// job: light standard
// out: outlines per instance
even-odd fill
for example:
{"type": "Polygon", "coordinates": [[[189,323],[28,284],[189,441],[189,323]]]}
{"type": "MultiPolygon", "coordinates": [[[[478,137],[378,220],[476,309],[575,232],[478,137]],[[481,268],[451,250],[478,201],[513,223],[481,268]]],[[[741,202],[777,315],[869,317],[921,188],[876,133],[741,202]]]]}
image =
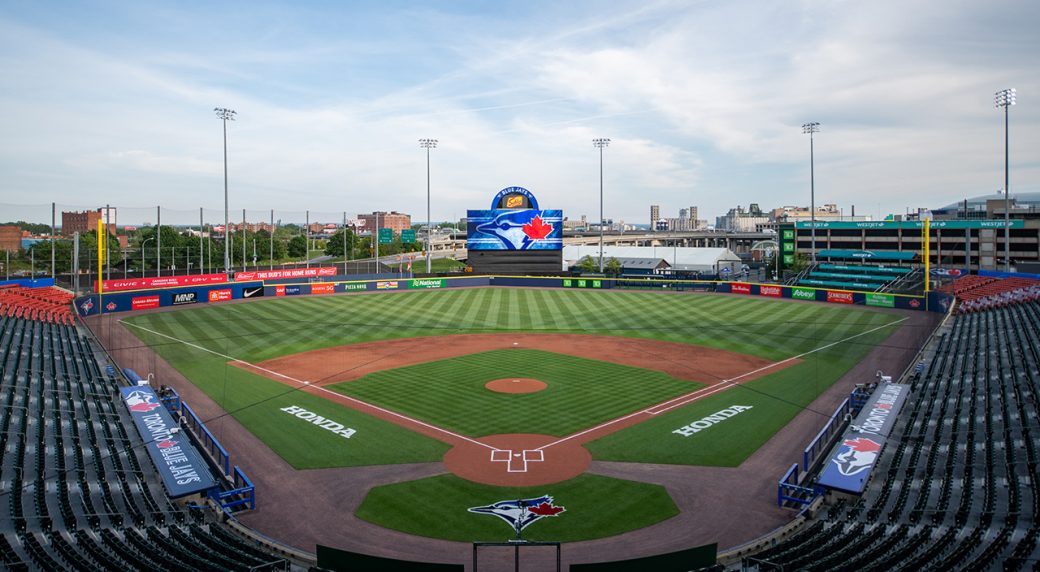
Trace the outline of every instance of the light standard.
{"type": "Polygon", "coordinates": [[[600,211],[599,222],[600,229],[599,252],[599,273],[604,274],[604,261],[603,257],[604,241],[604,227],[603,198],[603,149],[608,146],[611,140],[608,138],[598,138],[593,140],[593,145],[599,149],[600,161],[600,211]]]}
{"type": "Polygon", "coordinates": [[[149,237],[143,241],[141,247],[142,251],[141,270],[141,275],[143,279],[145,272],[145,246],[148,241],[154,240],[154,237],[149,237]]]}
{"type": "Polygon", "coordinates": [[[1010,272],[1010,237],[1009,198],[1010,194],[1009,181],[1009,112],[1008,114],[1009,107],[1016,104],[1016,91],[1014,87],[996,92],[995,97],[995,108],[1003,107],[1005,112],[1005,179],[1004,183],[1005,205],[1005,272],[1010,272]]]}
{"type": "Polygon", "coordinates": [[[235,121],[236,112],[230,108],[213,108],[218,118],[222,119],[223,125],[224,157],[224,201],[225,205],[224,214],[224,272],[230,272],[230,250],[228,226],[229,226],[228,203],[228,186],[227,163],[227,134],[226,125],[228,120],[235,121]]]}
{"type": "MultiPolygon", "coordinates": [[[[819,132],[820,123],[816,122],[811,122],[802,125],[803,134],[810,134],[810,151],[811,183],[811,203],[810,207],[811,213],[811,263],[816,264],[815,218],[814,181],[814,157],[813,134],[819,132]]],[[[797,231],[794,236],[797,243],[797,231]]]]}
{"type": "Polygon", "coordinates": [[[428,274],[432,272],[431,249],[430,241],[431,241],[430,187],[430,149],[437,147],[438,140],[434,139],[419,139],[420,148],[426,148],[427,160],[427,218],[426,241],[426,271],[428,274]]]}

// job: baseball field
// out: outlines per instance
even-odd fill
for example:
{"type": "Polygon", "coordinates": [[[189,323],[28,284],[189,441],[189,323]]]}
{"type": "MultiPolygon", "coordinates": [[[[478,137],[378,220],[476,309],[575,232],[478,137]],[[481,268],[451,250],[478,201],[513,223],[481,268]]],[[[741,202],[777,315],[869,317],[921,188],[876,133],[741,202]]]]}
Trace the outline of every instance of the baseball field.
{"type": "Polygon", "coordinates": [[[865,309],[731,296],[617,291],[477,288],[435,291],[280,298],[137,315],[123,320],[128,329],[296,470],[442,462],[441,476],[375,484],[355,512],[360,519],[407,533],[453,540],[500,540],[510,532],[503,520],[468,510],[507,499],[552,496],[550,513],[524,534],[527,538],[578,541],[619,534],[671,518],[679,511],[662,486],[588,473],[593,460],[659,465],[737,467],[892,332],[904,317],[865,309]],[[436,515],[423,499],[438,498],[436,515]]]}

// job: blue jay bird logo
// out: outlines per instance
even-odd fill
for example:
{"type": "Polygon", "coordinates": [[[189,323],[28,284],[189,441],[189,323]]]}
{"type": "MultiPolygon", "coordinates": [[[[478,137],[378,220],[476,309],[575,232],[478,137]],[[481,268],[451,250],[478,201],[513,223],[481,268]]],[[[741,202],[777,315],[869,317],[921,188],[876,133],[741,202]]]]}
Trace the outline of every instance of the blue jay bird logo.
{"type": "Polygon", "coordinates": [[[468,512],[493,515],[501,519],[510,525],[519,537],[521,531],[529,525],[545,517],[556,516],[565,511],[565,507],[553,505],[553,496],[544,495],[534,498],[499,501],[489,505],[467,508],[468,512]]]}
{"type": "Polygon", "coordinates": [[[476,231],[497,237],[509,250],[526,250],[537,240],[544,239],[553,229],[552,224],[543,222],[539,211],[530,209],[508,211],[497,215],[494,219],[477,225],[476,231]]]}

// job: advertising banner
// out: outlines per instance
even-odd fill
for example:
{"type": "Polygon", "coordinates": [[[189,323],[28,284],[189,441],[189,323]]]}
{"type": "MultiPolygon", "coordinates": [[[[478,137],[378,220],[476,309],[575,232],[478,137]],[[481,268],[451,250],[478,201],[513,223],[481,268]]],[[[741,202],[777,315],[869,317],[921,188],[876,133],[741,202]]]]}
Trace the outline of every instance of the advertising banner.
{"type": "Polygon", "coordinates": [[[778,286],[770,285],[761,285],[759,289],[759,293],[761,296],[776,297],[782,297],[782,287],[778,286]]]}
{"type": "Polygon", "coordinates": [[[398,281],[380,281],[376,283],[376,289],[379,290],[398,289],[398,281]]]}
{"type": "Polygon", "coordinates": [[[247,287],[243,288],[242,293],[242,298],[251,298],[260,297],[264,296],[264,286],[255,286],[253,287],[247,287]]]}
{"type": "Polygon", "coordinates": [[[223,274],[204,274],[200,275],[194,275],[142,278],[136,278],[112,280],[104,280],[102,284],[105,292],[123,291],[130,290],[156,288],[164,288],[180,286],[193,286],[197,285],[227,283],[227,277],[223,274]]]}
{"type": "Polygon", "coordinates": [[[160,402],[158,397],[149,386],[135,386],[121,388],[121,396],[147,449],[149,456],[160,475],[171,498],[177,498],[214,488],[216,483],[205,462],[184,433],[179,431],[178,424],[160,402]]]}
{"type": "Polygon", "coordinates": [[[872,293],[867,293],[865,300],[866,305],[871,306],[892,308],[895,307],[895,303],[894,296],[890,294],[872,293]]]}
{"type": "Polygon", "coordinates": [[[850,424],[843,435],[837,450],[828,461],[819,478],[819,484],[838,490],[855,494],[862,493],[883,447],[909,392],[909,386],[898,384],[882,384],[877,389],[854,420],[850,424]]]}
{"type": "Polygon", "coordinates": [[[297,285],[287,285],[284,289],[284,295],[290,296],[295,295],[299,295],[303,292],[301,286],[297,285]]]}
{"type": "Polygon", "coordinates": [[[231,300],[233,297],[231,289],[221,289],[217,290],[213,290],[209,291],[208,296],[208,302],[215,302],[231,300]]]}
{"type": "Polygon", "coordinates": [[[443,288],[445,284],[445,279],[414,279],[408,282],[408,288],[415,289],[436,289],[443,288]]]}
{"type": "Polygon", "coordinates": [[[333,294],[335,291],[335,287],[334,283],[315,283],[311,285],[311,294],[333,294]]]}
{"type": "Polygon", "coordinates": [[[179,293],[174,293],[172,300],[172,305],[177,306],[177,305],[194,304],[198,302],[198,297],[196,292],[183,292],[179,293]]]}
{"type": "Polygon", "coordinates": [[[730,285],[731,293],[738,294],[751,294],[751,289],[750,284],[746,283],[733,283],[730,285]]]}
{"type": "Polygon", "coordinates": [[[281,285],[277,285],[275,289],[275,293],[277,297],[285,296],[285,286],[281,285]]]}
{"type": "Polygon", "coordinates": [[[316,268],[305,268],[240,272],[235,273],[234,281],[268,280],[294,278],[330,277],[336,275],[336,267],[318,267],[316,268]]]}
{"type": "Polygon", "coordinates": [[[343,291],[349,292],[354,291],[367,291],[368,287],[367,283],[359,282],[354,282],[350,283],[346,283],[342,284],[343,291]]]}
{"type": "Polygon", "coordinates": [[[141,296],[132,298],[131,304],[132,310],[137,310],[154,308],[158,308],[160,305],[160,297],[157,295],[141,296]]]}
{"type": "Polygon", "coordinates": [[[792,289],[792,298],[804,300],[816,300],[816,295],[815,290],[806,288],[794,287],[792,289]]]}
{"type": "Polygon", "coordinates": [[[826,292],[827,296],[827,302],[832,303],[853,304],[854,302],[853,293],[847,292],[831,291],[829,290],[826,292]]]}

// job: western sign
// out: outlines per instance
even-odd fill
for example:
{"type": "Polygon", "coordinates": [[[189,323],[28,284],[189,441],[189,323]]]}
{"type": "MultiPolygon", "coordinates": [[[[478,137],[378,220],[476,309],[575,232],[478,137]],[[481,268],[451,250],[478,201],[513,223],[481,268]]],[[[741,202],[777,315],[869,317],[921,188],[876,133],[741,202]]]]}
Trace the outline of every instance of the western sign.
{"type": "Polygon", "coordinates": [[[184,433],[180,432],[177,423],[161,403],[158,397],[150,387],[142,386],[134,386],[121,388],[121,396],[145,445],[151,459],[161,477],[170,497],[177,498],[214,488],[216,483],[205,462],[184,433]]]}

